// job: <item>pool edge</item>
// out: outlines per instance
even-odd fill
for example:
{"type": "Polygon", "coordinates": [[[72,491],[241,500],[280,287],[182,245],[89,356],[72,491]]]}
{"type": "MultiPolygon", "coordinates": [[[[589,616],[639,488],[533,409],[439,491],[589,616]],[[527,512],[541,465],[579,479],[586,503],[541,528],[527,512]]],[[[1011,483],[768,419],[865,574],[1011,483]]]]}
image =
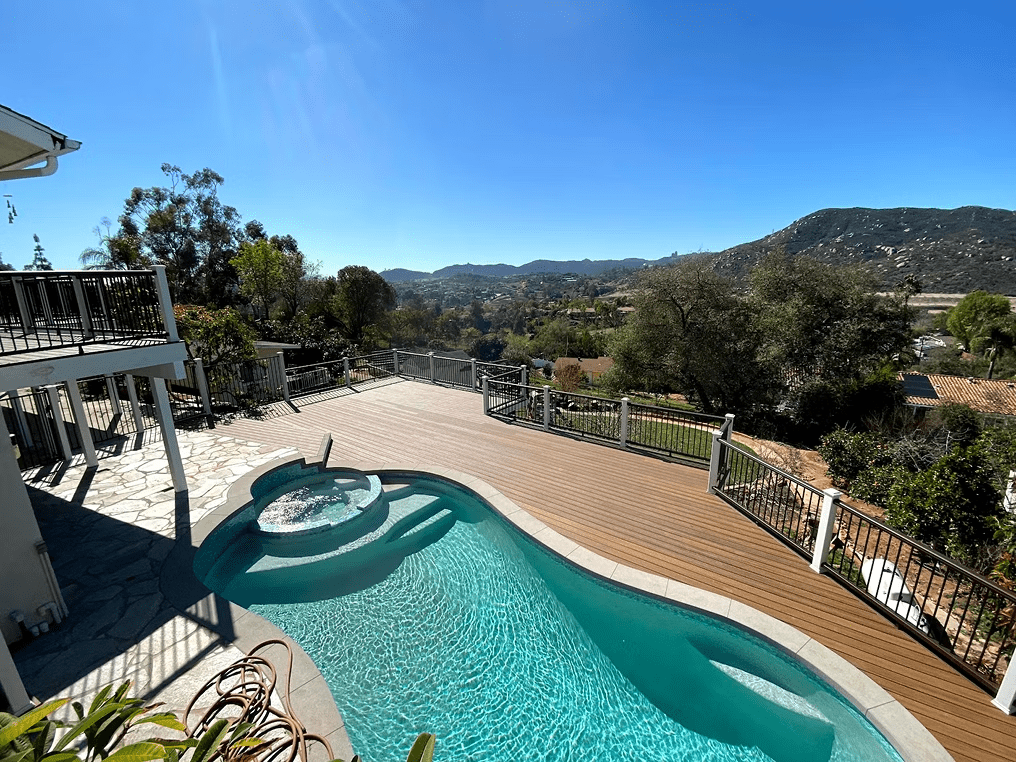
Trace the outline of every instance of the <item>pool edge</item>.
{"type": "MultiPolygon", "coordinates": [[[[433,476],[471,492],[511,524],[550,551],[586,571],[611,583],[721,618],[787,652],[836,689],[880,731],[906,762],[956,762],[939,741],[897,700],[860,669],[802,631],[743,602],[611,561],[555,531],[481,478],[452,469],[418,464],[358,462],[326,470],[352,470],[389,476],[433,476]]],[[[296,458],[277,459],[253,469],[230,485],[224,503],[206,512],[193,526],[191,542],[195,551],[216,527],[252,502],[251,488],[257,479],[279,468],[298,463],[310,468],[326,469],[319,459],[296,458]]],[[[334,699],[318,669],[301,647],[274,625],[253,612],[230,602],[230,606],[246,612],[235,619],[238,639],[250,641],[249,633],[275,631],[309,662],[318,676],[308,685],[318,702],[326,698],[334,706],[334,699]]],[[[333,733],[345,737],[344,749],[351,749],[343,721],[333,733]]]]}

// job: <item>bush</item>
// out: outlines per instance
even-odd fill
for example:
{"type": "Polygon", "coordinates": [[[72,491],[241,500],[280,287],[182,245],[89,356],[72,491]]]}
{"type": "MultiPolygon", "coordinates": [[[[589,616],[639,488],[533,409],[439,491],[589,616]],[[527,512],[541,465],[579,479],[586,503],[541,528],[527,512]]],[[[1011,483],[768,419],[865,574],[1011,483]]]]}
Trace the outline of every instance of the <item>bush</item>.
{"type": "Polygon", "coordinates": [[[818,450],[827,465],[827,472],[836,487],[847,490],[861,473],[871,465],[871,455],[876,443],[876,437],[869,433],[851,432],[841,428],[822,437],[818,450]]]}
{"type": "Polygon", "coordinates": [[[886,519],[891,525],[944,552],[976,568],[984,568],[986,560],[985,552],[994,536],[997,518],[1003,513],[1000,504],[1001,497],[986,459],[974,448],[957,448],[924,471],[908,475],[901,473],[889,491],[886,507],[886,519]]]}
{"type": "Polygon", "coordinates": [[[891,488],[899,481],[908,479],[911,472],[895,463],[889,463],[870,467],[864,470],[855,477],[850,486],[850,496],[877,506],[886,507],[891,488]]]}

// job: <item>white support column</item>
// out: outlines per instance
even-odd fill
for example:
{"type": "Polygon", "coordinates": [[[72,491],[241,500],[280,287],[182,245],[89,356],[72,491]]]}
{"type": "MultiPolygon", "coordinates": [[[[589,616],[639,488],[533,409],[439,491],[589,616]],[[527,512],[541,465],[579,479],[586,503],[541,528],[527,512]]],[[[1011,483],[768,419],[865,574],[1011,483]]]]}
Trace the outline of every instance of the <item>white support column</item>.
{"type": "Polygon", "coordinates": [[[629,427],[629,408],[630,400],[626,397],[621,398],[621,406],[619,430],[619,443],[622,448],[626,448],[627,444],[629,427]]]}
{"type": "Polygon", "coordinates": [[[352,385],[351,382],[349,358],[343,358],[343,366],[345,382],[345,386],[350,389],[352,385]]]}
{"type": "Polygon", "coordinates": [[[187,490],[187,484],[167,390],[163,378],[149,377],[155,403],[156,416],[160,427],[175,492],[182,492],[187,490]]]}
{"type": "Polygon", "coordinates": [[[1011,715],[1016,713],[1016,658],[1011,658],[1006,672],[996,694],[991,703],[1003,712],[1011,715]]]}
{"type": "Polygon", "coordinates": [[[828,560],[829,548],[835,526],[836,512],[836,504],[842,493],[837,490],[830,488],[823,490],[824,496],[815,543],[815,548],[810,566],[816,573],[821,573],[823,564],[828,560]]]}
{"type": "Polygon", "coordinates": [[[125,384],[137,433],[141,434],[145,428],[144,420],[138,398],[133,375],[129,374],[125,374],[125,384]]]}
{"type": "Polygon", "coordinates": [[[722,457],[722,440],[723,434],[721,430],[712,432],[712,440],[708,482],[708,493],[715,494],[718,486],[719,476],[720,461],[722,457]]]}
{"type": "Polygon", "coordinates": [[[107,375],[105,377],[107,391],[114,414],[118,414],[122,413],[122,407],[118,392],[115,376],[107,375]]]}
{"type": "Polygon", "coordinates": [[[21,679],[4,638],[0,636],[0,686],[12,708],[12,713],[16,716],[21,715],[34,708],[21,679]]]}
{"type": "Polygon", "coordinates": [[[43,387],[49,396],[50,407],[54,425],[62,453],[65,460],[70,460],[73,455],[64,422],[60,402],[59,392],[61,387],[60,384],[47,385],[43,387]]]}
{"type": "Polygon", "coordinates": [[[552,400],[551,387],[548,385],[543,385],[543,427],[545,431],[549,431],[551,427],[553,410],[552,409],[552,400]]]}
{"type": "Polygon", "coordinates": [[[431,384],[435,383],[435,359],[434,352],[428,352],[429,364],[429,380],[431,384]]]}
{"type": "Polygon", "coordinates": [[[94,445],[89,424],[86,416],[77,380],[71,380],[66,383],[67,392],[74,416],[87,466],[94,467],[98,465],[97,456],[94,445]]]}
{"type": "Polygon", "coordinates": [[[212,420],[212,409],[209,389],[206,376],[201,358],[195,358],[194,363],[194,374],[199,394],[201,398],[202,408],[205,415],[208,419],[210,424],[212,420]]]}
{"type": "Polygon", "coordinates": [[[168,342],[177,342],[179,339],[168,282],[165,265],[154,265],[150,268],[155,272],[156,288],[165,328],[167,333],[168,342]]]}
{"type": "Polygon", "coordinates": [[[490,409],[489,398],[488,377],[484,376],[482,380],[483,411],[484,415],[488,415],[490,409]]]}

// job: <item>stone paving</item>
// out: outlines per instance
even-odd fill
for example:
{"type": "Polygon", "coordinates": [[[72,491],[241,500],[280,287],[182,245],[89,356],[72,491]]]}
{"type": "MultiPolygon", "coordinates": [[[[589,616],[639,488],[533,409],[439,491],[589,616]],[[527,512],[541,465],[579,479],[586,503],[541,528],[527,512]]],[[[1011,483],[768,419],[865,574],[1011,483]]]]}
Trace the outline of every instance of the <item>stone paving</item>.
{"type": "MultiPolygon", "coordinates": [[[[167,703],[167,708],[180,711],[205,680],[261,640],[278,634],[261,619],[208,593],[189,573],[190,529],[207,513],[223,503],[229,484],[251,469],[279,457],[299,455],[295,450],[245,442],[210,431],[178,433],[189,491],[175,494],[161,440],[116,457],[100,460],[98,469],[90,469],[79,459],[59,468],[43,468],[25,474],[25,481],[70,614],[51,630],[16,649],[13,656],[29,694],[40,700],[61,696],[89,698],[108,683],[133,680],[132,694],[167,703]]],[[[311,724],[311,718],[301,717],[310,729],[328,737],[339,757],[350,751],[333,701],[330,712],[316,709],[317,718],[332,727],[311,724]]],[[[313,679],[316,671],[302,664],[292,686],[296,690],[313,679]]]]}

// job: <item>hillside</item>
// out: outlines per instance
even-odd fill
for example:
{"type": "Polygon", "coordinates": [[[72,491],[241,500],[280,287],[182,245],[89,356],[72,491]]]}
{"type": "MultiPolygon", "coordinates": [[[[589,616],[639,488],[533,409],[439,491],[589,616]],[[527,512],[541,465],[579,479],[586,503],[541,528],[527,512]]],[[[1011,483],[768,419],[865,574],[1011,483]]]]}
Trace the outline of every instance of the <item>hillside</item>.
{"type": "Polygon", "coordinates": [[[655,265],[668,264],[678,255],[674,254],[657,260],[649,260],[638,258],[629,258],[618,260],[567,260],[563,261],[537,260],[518,266],[499,264],[478,265],[468,264],[447,266],[431,273],[426,273],[402,269],[386,270],[380,274],[391,283],[432,278],[445,278],[463,275],[475,275],[491,277],[523,276],[546,273],[585,275],[599,275],[608,271],[620,268],[636,269],[649,264],[655,265]]]}
{"type": "Polygon", "coordinates": [[[865,208],[827,209],[813,213],[762,239],[730,248],[716,255],[715,270],[730,276],[743,277],[767,251],[783,244],[791,254],[801,254],[834,264],[868,263],[880,275],[884,285],[890,288],[908,274],[918,275],[926,292],[966,293],[977,288],[1016,295],[1016,212],[972,206],[951,210],[916,208],[872,209],[865,208]]]}

